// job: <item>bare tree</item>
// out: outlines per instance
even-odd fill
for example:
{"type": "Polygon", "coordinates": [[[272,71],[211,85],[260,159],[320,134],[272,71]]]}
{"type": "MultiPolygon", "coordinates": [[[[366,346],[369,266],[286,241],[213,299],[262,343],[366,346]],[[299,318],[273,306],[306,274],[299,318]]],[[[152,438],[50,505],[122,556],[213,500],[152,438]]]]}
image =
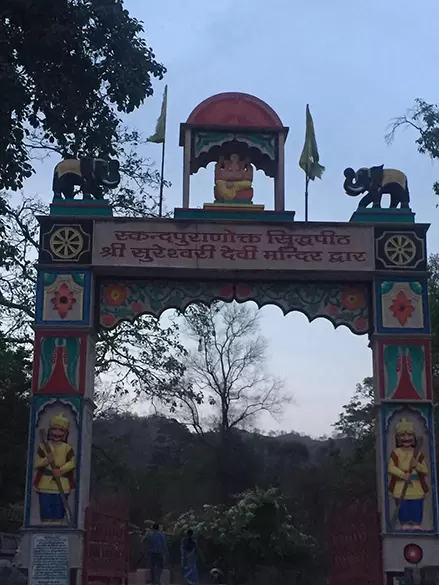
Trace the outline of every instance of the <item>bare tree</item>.
{"type": "Polygon", "coordinates": [[[179,405],[180,418],[206,442],[217,450],[218,460],[218,478],[221,484],[222,498],[228,501],[229,491],[230,466],[233,438],[237,429],[249,428],[264,411],[275,417],[281,414],[285,404],[291,400],[284,392],[284,382],[266,371],[267,351],[267,342],[260,334],[258,310],[235,302],[231,303],[215,302],[209,308],[202,304],[191,305],[182,316],[185,331],[194,346],[189,352],[185,363],[186,368],[184,392],[176,400],[175,405],[179,405]]]}
{"type": "Polygon", "coordinates": [[[126,386],[118,382],[107,382],[98,377],[96,377],[93,400],[95,406],[93,414],[95,418],[106,419],[129,412],[136,402],[135,397],[131,396],[127,390],[126,386]]]}
{"type": "MultiPolygon", "coordinates": [[[[163,397],[177,385],[184,370],[183,362],[184,348],[179,344],[177,327],[163,327],[155,317],[142,316],[133,323],[121,323],[112,331],[102,330],[98,332],[96,351],[96,375],[104,373],[119,381],[113,388],[122,393],[128,388],[139,396],[163,397]]],[[[39,225],[36,216],[48,214],[48,207],[36,198],[24,197],[13,207],[8,205],[5,210],[7,243],[11,250],[7,256],[7,261],[2,264],[0,251],[0,328],[8,342],[31,349],[33,341],[32,326],[35,316],[35,295],[37,276],[35,261],[38,257],[38,241],[39,225]]],[[[121,188],[117,194],[113,194],[114,209],[123,212],[121,201],[123,200],[127,214],[134,216],[141,214],[131,204],[133,185],[128,190],[121,188]]],[[[148,197],[136,196],[133,203],[143,209],[143,216],[154,216],[156,207],[155,199],[149,208],[148,197]]],[[[148,180],[146,167],[143,179],[146,190],[148,180]]]]}

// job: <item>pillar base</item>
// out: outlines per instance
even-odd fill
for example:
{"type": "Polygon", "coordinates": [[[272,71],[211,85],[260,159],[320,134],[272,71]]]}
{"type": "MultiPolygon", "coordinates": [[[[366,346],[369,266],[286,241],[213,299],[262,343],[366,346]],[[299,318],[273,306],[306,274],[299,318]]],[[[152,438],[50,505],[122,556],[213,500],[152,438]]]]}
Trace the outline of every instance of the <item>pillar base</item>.
{"type": "Polygon", "coordinates": [[[95,200],[91,199],[81,200],[68,200],[55,197],[50,206],[50,214],[51,216],[92,217],[113,217],[113,212],[109,202],[105,200],[95,200]]]}
{"type": "Polygon", "coordinates": [[[51,529],[23,529],[21,542],[17,557],[17,565],[20,570],[29,574],[29,582],[36,585],[44,585],[45,571],[50,572],[54,581],[65,582],[73,585],[79,585],[79,578],[83,565],[83,553],[84,531],[76,529],[64,529],[58,531],[51,529]]]}
{"type": "MultiPolygon", "coordinates": [[[[150,576],[150,569],[138,569],[137,571],[129,574],[128,585],[146,585],[151,583],[150,576]]],[[[164,585],[170,585],[170,571],[167,569],[163,569],[161,576],[161,583],[164,585]]]]}
{"type": "Polygon", "coordinates": [[[248,206],[249,210],[235,209],[235,206],[229,206],[225,209],[219,208],[218,204],[210,204],[215,209],[207,208],[201,209],[197,208],[193,209],[189,208],[176,208],[174,211],[174,219],[195,220],[237,220],[241,222],[250,221],[254,221],[272,223],[294,221],[295,211],[267,211],[263,210],[255,211],[253,206],[248,206]]]}
{"type": "Polygon", "coordinates": [[[217,211],[229,211],[236,212],[234,211],[247,212],[264,211],[265,207],[264,205],[254,204],[251,202],[235,202],[224,202],[206,203],[202,206],[204,210],[217,211]]]}
{"type": "Polygon", "coordinates": [[[351,217],[350,222],[386,223],[415,223],[415,213],[413,213],[411,209],[407,208],[358,208],[351,217]]]}
{"type": "Polygon", "coordinates": [[[409,565],[408,561],[404,558],[404,549],[407,545],[412,544],[418,545],[422,550],[423,555],[422,559],[421,566],[429,566],[437,564],[439,557],[439,535],[420,535],[410,534],[408,535],[383,535],[382,539],[383,561],[383,568],[385,573],[403,573],[405,568],[409,565]]]}

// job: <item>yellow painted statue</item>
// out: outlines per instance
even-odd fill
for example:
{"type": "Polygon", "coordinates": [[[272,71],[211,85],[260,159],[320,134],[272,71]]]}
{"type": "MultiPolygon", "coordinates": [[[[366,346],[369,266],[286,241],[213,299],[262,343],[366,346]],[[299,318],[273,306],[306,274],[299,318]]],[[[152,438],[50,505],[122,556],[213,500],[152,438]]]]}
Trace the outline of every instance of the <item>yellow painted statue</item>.
{"type": "Polygon", "coordinates": [[[253,176],[253,168],[248,159],[243,160],[236,154],[232,154],[229,159],[220,158],[215,167],[215,185],[214,189],[215,201],[220,202],[234,202],[251,203],[253,196],[253,190],[252,186],[253,176]]]}
{"type": "Polygon", "coordinates": [[[399,505],[399,522],[403,530],[421,529],[425,496],[429,490],[426,479],[428,470],[423,453],[415,451],[417,442],[414,425],[403,418],[396,426],[396,447],[392,452],[388,463],[389,485],[389,493],[394,499],[397,506],[399,505]],[[407,489],[403,500],[402,497],[405,483],[407,483],[407,489]]]}
{"type": "Polygon", "coordinates": [[[34,482],[34,488],[39,497],[40,513],[41,521],[53,523],[62,522],[65,516],[64,504],[55,477],[58,477],[66,499],[75,487],[74,478],[74,471],[76,467],[75,455],[72,446],[68,443],[69,421],[63,414],[58,414],[51,419],[50,426],[47,433],[47,444],[50,452],[48,453],[44,444],[40,443],[35,460],[36,475],[34,482]],[[55,463],[52,469],[51,462],[55,463]]]}

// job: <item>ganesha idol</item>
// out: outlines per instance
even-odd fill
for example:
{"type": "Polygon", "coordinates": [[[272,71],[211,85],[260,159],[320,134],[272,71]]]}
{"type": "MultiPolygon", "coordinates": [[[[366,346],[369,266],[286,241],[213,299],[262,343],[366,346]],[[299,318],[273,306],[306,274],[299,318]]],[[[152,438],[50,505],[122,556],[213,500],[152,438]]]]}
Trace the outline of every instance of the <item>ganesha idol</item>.
{"type": "Polygon", "coordinates": [[[215,186],[214,188],[215,202],[222,203],[238,203],[251,204],[253,196],[252,179],[253,181],[253,168],[248,159],[243,160],[236,154],[232,154],[228,160],[221,156],[215,167],[215,186]]]}

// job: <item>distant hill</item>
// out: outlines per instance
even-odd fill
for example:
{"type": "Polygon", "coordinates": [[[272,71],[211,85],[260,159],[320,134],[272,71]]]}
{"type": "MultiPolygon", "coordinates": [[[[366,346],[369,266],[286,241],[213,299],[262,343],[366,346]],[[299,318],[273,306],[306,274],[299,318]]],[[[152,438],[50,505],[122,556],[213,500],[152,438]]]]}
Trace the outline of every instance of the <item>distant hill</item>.
{"type": "MultiPolygon", "coordinates": [[[[161,467],[174,469],[186,464],[188,459],[196,452],[201,457],[208,457],[201,441],[198,436],[190,432],[186,426],[173,419],[158,415],[143,416],[127,413],[122,415],[116,415],[95,421],[93,438],[95,458],[107,469],[112,465],[119,466],[122,474],[124,469],[139,472],[161,467]]],[[[253,431],[239,430],[235,432],[236,438],[246,448],[246,456],[257,458],[261,456],[267,461],[271,459],[294,458],[296,465],[314,464],[331,449],[335,449],[344,455],[352,451],[351,441],[347,439],[316,439],[293,431],[272,436],[253,431]]],[[[204,438],[207,443],[215,444],[215,433],[210,433],[204,438]]]]}

